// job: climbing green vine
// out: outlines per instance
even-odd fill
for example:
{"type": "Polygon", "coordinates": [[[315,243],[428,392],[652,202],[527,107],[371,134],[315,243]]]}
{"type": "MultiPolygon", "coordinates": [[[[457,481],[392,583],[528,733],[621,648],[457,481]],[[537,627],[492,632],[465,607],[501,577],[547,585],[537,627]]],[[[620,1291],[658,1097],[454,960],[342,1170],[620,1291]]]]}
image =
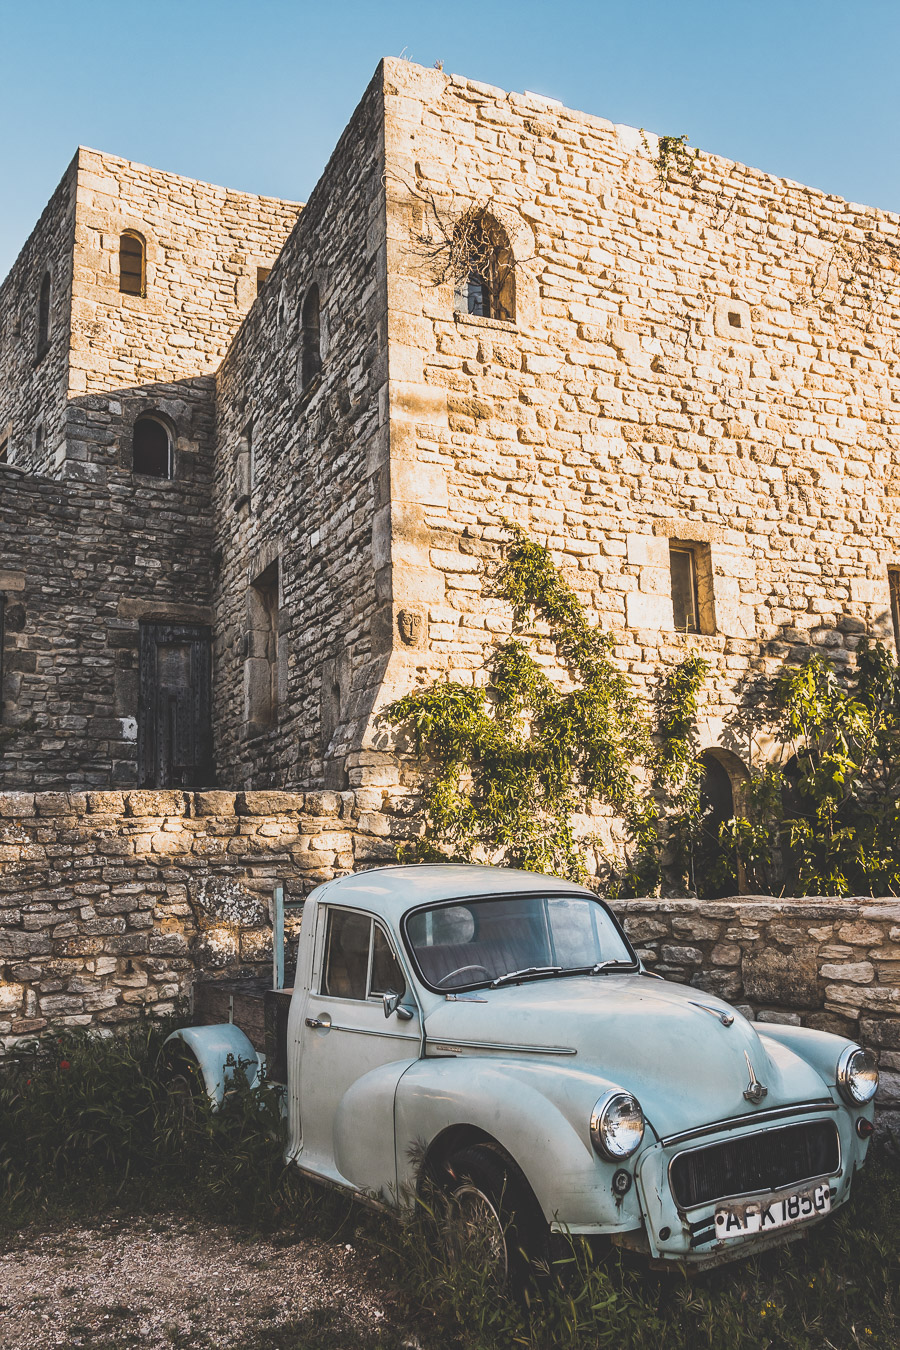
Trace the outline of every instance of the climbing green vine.
{"type": "Polygon", "coordinates": [[[581,602],[554,566],[550,553],[518,527],[509,527],[511,538],[494,579],[495,591],[512,606],[513,635],[495,646],[486,663],[485,682],[474,687],[450,680],[406,695],[385,710],[388,723],[409,730],[417,756],[427,754],[432,768],[425,790],[425,834],[405,851],[406,859],[448,859],[492,861],[583,880],[587,875],[586,848],[600,848],[596,838],[578,842],[572,821],[599,805],[620,821],[628,845],[626,866],[607,856],[607,889],[622,894],[659,888],[674,821],[691,820],[700,809],[695,720],[698,693],[707,664],[693,654],[666,676],[659,695],[660,736],[655,742],[646,712],[625,674],[614,663],[612,638],[590,623],[581,602]],[[534,621],[545,622],[559,663],[568,671],[573,688],[563,691],[548,675],[534,653],[534,621]]]}

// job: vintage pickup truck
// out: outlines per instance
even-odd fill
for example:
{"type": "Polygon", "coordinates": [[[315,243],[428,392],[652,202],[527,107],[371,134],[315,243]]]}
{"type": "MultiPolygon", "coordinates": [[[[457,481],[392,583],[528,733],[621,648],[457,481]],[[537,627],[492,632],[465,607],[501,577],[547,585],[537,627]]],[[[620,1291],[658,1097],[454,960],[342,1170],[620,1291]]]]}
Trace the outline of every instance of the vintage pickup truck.
{"type": "Polygon", "coordinates": [[[795,1236],[846,1202],[872,1132],[877,1072],[869,1052],[837,1035],[786,1025],[757,1026],[710,993],[663,980],[643,967],[610,909],[586,888],[550,877],[482,866],[422,865],[383,868],[332,880],[310,894],[303,913],[294,989],[270,993],[275,1015],[268,1057],[259,1056],[237,1025],[189,1027],[175,1033],[168,1050],[194,1073],[215,1106],[221,1105],[237,1062],[249,1076],[283,1084],[290,1159],[312,1176],[390,1206],[409,1205],[426,1178],[454,1199],[458,1212],[495,1254],[502,1275],[513,1269],[522,1250],[540,1254],[551,1230],[608,1237],[657,1261],[699,1267],[742,1256],[795,1236]]]}

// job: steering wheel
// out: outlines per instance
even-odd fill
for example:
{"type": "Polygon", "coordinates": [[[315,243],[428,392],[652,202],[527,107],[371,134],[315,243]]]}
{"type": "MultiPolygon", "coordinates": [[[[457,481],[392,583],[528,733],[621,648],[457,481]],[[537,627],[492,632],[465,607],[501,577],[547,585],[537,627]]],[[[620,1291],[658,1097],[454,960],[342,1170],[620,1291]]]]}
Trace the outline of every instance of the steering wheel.
{"type": "Polygon", "coordinates": [[[437,986],[441,986],[454,977],[468,971],[481,971],[491,979],[491,973],[487,968],[482,965],[473,963],[464,965],[449,972],[436,982],[437,986]]]}

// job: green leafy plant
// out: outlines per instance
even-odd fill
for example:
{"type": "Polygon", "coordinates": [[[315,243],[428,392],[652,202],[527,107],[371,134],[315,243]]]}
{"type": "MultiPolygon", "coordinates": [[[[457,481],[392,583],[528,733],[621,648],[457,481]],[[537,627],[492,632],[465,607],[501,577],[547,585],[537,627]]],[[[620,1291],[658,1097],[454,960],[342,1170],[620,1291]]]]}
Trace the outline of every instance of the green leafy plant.
{"type": "Polygon", "coordinates": [[[753,773],[745,794],[746,811],[723,827],[723,842],[735,849],[746,872],[750,888],[775,894],[900,894],[900,669],[882,644],[861,643],[855,668],[844,672],[818,653],[803,663],[786,667],[759,701],[754,716],[758,722],[770,722],[780,755],[753,773]]]}
{"type": "MultiPolygon", "coordinates": [[[[687,134],[677,136],[669,135],[659,135],[657,155],[652,160],[661,184],[666,185],[673,174],[689,178],[693,186],[697,173],[697,161],[699,157],[699,148],[689,149],[687,134]]],[[[649,144],[642,128],[641,135],[645,148],[649,152],[649,144]]]]}
{"type": "Polygon", "coordinates": [[[573,819],[598,804],[622,821],[631,853],[623,870],[610,858],[609,888],[621,894],[658,889],[674,831],[679,834],[700,810],[696,748],[696,707],[707,664],[694,653],[666,676],[661,685],[659,746],[654,744],[649,719],[626,675],[615,663],[613,638],[591,624],[577,596],[555,567],[549,551],[516,526],[509,526],[511,538],[494,578],[494,590],[512,606],[513,636],[495,646],[486,663],[485,684],[472,687],[453,681],[438,682],[398,699],[384,713],[390,725],[409,728],[417,756],[427,752],[433,769],[424,789],[425,832],[403,855],[408,859],[487,860],[583,880],[587,876],[584,848],[575,838],[573,819]],[[568,671],[573,687],[563,691],[548,675],[534,653],[535,622],[546,624],[559,663],[568,671]]]}

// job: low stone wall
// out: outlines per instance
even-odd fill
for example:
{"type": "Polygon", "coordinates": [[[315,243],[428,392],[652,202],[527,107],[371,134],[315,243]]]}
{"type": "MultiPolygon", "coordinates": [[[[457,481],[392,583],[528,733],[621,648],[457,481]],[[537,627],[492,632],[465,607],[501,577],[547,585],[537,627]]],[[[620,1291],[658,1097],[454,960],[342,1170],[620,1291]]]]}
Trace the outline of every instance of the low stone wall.
{"type": "MultiPolygon", "coordinates": [[[[136,1019],[144,1008],[164,1014],[190,993],[197,972],[207,979],[267,978],[271,967],[271,891],[278,880],[291,898],[300,898],[323,880],[394,858],[394,833],[407,827],[408,801],[385,790],[359,789],[342,792],[176,792],[0,793],[0,1050],[52,1029],[88,1026],[112,1028],[136,1019]]],[[[616,908],[646,964],[663,975],[722,996],[759,1021],[789,1022],[839,1032],[869,1045],[880,1055],[883,1105],[900,1109],[900,899],[771,898],[746,896],[713,901],[645,899],[616,902],[616,908]]]]}
{"type": "Polygon", "coordinates": [[[807,897],[786,899],[746,896],[712,901],[644,899],[617,902],[615,907],[631,939],[647,966],[660,974],[723,997],[756,1021],[788,1023],[832,1031],[858,1040],[878,1053],[881,1074],[880,1105],[900,1109],[900,899],[807,897]]]}
{"type": "Polygon", "coordinates": [[[49,1029],[86,1026],[113,1027],[137,1018],[143,1008],[165,1013],[190,992],[195,971],[229,978],[268,974],[272,964],[270,895],[277,880],[285,883],[289,897],[299,897],[324,880],[393,852],[389,841],[368,836],[353,792],[138,792],[0,793],[0,1046],[6,1048],[49,1029]]]}

